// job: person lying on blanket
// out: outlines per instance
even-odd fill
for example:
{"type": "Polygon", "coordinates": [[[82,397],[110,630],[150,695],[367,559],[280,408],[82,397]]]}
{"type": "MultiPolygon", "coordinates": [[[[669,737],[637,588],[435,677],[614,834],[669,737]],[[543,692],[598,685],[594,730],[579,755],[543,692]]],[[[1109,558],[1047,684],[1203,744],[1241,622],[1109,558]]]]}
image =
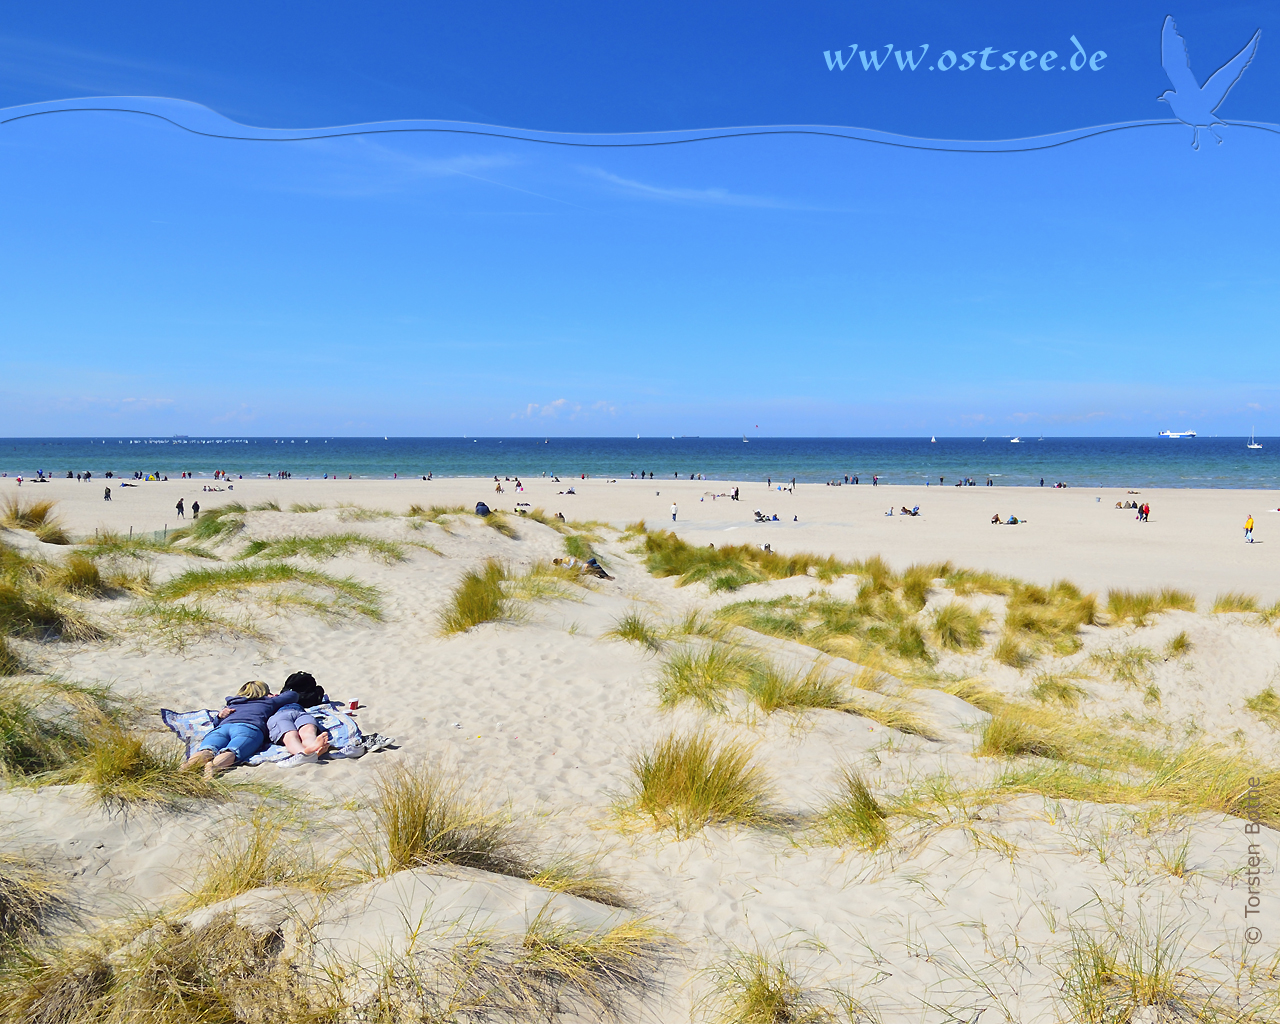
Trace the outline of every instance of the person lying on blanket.
{"type": "Polygon", "coordinates": [[[288,705],[299,703],[299,693],[288,689],[277,695],[271,695],[267,683],[260,681],[250,681],[241,686],[235,695],[227,698],[226,705],[219,713],[220,724],[204,738],[196,752],[182,765],[183,770],[194,770],[203,766],[205,778],[212,778],[251,757],[267,743],[268,721],[275,712],[288,705]]]}
{"type": "Polygon", "coordinates": [[[293,703],[282,706],[267,720],[268,740],[274,744],[282,744],[292,755],[305,754],[313,761],[328,752],[330,739],[327,732],[318,732],[318,722],[306,709],[327,703],[327,697],[311,673],[297,672],[289,676],[285,683],[284,692],[297,693],[297,700],[293,703]]]}

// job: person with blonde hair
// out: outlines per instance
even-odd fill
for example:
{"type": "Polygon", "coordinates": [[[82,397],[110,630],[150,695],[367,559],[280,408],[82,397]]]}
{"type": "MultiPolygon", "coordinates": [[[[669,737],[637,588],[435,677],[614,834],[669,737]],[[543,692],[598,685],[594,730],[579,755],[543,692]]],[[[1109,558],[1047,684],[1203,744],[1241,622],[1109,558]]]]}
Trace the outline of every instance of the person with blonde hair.
{"type": "Polygon", "coordinates": [[[273,696],[266,682],[256,680],[244,683],[234,695],[226,698],[226,705],[219,713],[220,724],[202,740],[198,749],[181,767],[188,771],[203,767],[205,778],[212,778],[251,757],[266,744],[268,735],[268,719],[283,706],[298,703],[300,694],[290,689],[273,696]]]}

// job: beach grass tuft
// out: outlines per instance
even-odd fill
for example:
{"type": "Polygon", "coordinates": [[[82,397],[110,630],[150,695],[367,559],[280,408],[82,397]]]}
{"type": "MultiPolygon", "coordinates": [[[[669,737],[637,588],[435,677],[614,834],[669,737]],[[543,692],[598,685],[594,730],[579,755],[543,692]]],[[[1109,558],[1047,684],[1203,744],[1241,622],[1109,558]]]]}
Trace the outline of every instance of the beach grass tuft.
{"type": "Polygon", "coordinates": [[[1126,589],[1109,590],[1107,596],[1107,614],[1114,623],[1130,621],[1137,627],[1148,626],[1150,616],[1169,610],[1195,611],[1195,598],[1188,593],[1172,588],[1163,588],[1158,591],[1134,591],[1126,589]]]}
{"type": "Polygon", "coordinates": [[[526,1011],[535,1006],[558,1006],[567,991],[577,994],[593,1009],[595,1019],[616,1019],[620,994],[643,991],[666,944],[666,935],[642,920],[623,921],[610,927],[592,931],[570,925],[539,915],[527,929],[512,967],[518,988],[534,998],[526,1002],[526,1011]]]}
{"type": "Polygon", "coordinates": [[[49,783],[86,785],[95,797],[109,808],[136,804],[175,805],[194,799],[224,800],[229,793],[225,785],[205,779],[197,773],[181,771],[182,757],[179,751],[167,752],[158,750],[150,740],[108,720],[91,723],[82,752],[73,762],[41,778],[49,783]]]}
{"type": "Polygon", "coordinates": [[[1138,644],[1120,648],[1108,648],[1091,655],[1089,660],[1093,665],[1110,673],[1113,680],[1131,686],[1142,686],[1150,681],[1151,667],[1158,658],[1150,648],[1138,644]]]}
{"type": "Polygon", "coordinates": [[[1001,637],[993,649],[992,656],[1001,664],[1020,670],[1031,664],[1035,659],[1035,654],[1021,643],[1017,634],[1007,630],[1001,637]]]}
{"type": "Polygon", "coordinates": [[[658,686],[663,706],[672,707],[686,700],[692,700],[711,710],[722,710],[725,694],[734,689],[745,688],[755,672],[763,669],[762,660],[746,651],[724,643],[713,643],[702,646],[680,646],[663,664],[658,686]]]}
{"type": "Polygon", "coordinates": [[[205,906],[226,900],[258,888],[290,888],[325,893],[358,880],[357,874],[336,860],[320,858],[305,836],[308,824],[305,814],[296,806],[274,806],[264,803],[256,806],[229,827],[219,829],[218,836],[202,852],[203,871],[196,886],[188,893],[187,907],[205,906]]]}
{"type": "Polygon", "coordinates": [[[405,560],[404,545],[393,542],[369,537],[354,533],[344,533],[313,537],[291,537],[270,541],[259,540],[250,542],[238,557],[242,558],[259,557],[265,560],[280,560],[296,557],[304,557],[318,562],[359,552],[366,554],[378,561],[388,565],[405,560]]]}
{"type": "Polygon", "coordinates": [[[325,602],[292,602],[298,606],[322,613],[356,613],[376,620],[381,617],[379,591],[350,577],[337,577],[320,571],[303,569],[281,562],[260,563],[239,563],[228,566],[189,569],[155,588],[154,595],[157,602],[173,602],[186,598],[222,597],[232,599],[255,588],[276,587],[277,593],[290,592],[297,593],[300,588],[329,593],[325,602]]]}
{"type": "Polygon", "coordinates": [[[168,535],[171,543],[188,540],[205,541],[222,541],[244,528],[244,516],[249,510],[240,502],[233,502],[214,508],[203,510],[199,518],[194,520],[190,525],[173,531],[168,535]]]}
{"type": "Polygon", "coordinates": [[[1245,705],[1253,714],[1273,728],[1280,728],[1280,696],[1272,685],[1254,696],[1247,699],[1245,705]]]}
{"type": "Polygon", "coordinates": [[[839,845],[850,844],[866,850],[880,849],[888,840],[889,836],[886,811],[877,800],[862,777],[855,769],[846,765],[840,769],[837,781],[837,792],[824,808],[818,821],[818,831],[828,840],[839,845]]]}
{"type": "Polygon", "coordinates": [[[17,853],[0,853],[0,964],[5,961],[9,952],[37,941],[53,921],[70,915],[69,891],[65,880],[51,870],[45,862],[17,853]]]}
{"type": "Polygon", "coordinates": [[[481,568],[470,570],[465,573],[453,593],[441,622],[441,632],[446,635],[466,631],[482,623],[502,620],[508,615],[509,601],[502,585],[508,578],[508,572],[497,559],[488,559],[481,568]]]}
{"type": "Polygon", "coordinates": [[[1226,592],[1216,596],[1212,608],[1213,613],[1220,614],[1237,612],[1242,613],[1251,613],[1259,611],[1259,603],[1256,596],[1240,592],[1226,592]]]}
{"type": "Polygon", "coordinates": [[[611,876],[600,870],[594,862],[559,856],[527,878],[531,883],[552,892],[563,893],[612,907],[629,908],[632,904],[632,900],[611,876]]]}
{"type": "Polygon", "coordinates": [[[1169,639],[1165,645],[1164,652],[1166,659],[1180,657],[1190,652],[1194,646],[1186,631],[1182,630],[1169,639]]]}
{"type": "Polygon", "coordinates": [[[983,644],[982,625],[979,616],[961,602],[953,601],[937,609],[933,616],[931,630],[939,646],[947,650],[958,651],[972,650],[983,644]]]}
{"type": "Polygon", "coordinates": [[[1064,757],[1062,742],[1050,730],[1012,707],[1007,707],[994,713],[983,727],[975,754],[987,757],[1016,758],[1029,756],[1056,759],[1064,757]]]}
{"type": "Polygon", "coordinates": [[[677,587],[703,581],[712,592],[735,590],[745,585],[770,579],[783,579],[811,573],[824,581],[831,580],[849,569],[831,556],[821,556],[805,553],[785,555],[748,545],[705,547],[691,545],[670,531],[643,532],[643,548],[649,573],[659,577],[678,577],[677,587]]]}
{"type": "Polygon", "coordinates": [[[762,826],[775,820],[768,806],[773,788],[763,770],[751,762],[752,749],[730,739],[718,740],[706,734],[680,736],[672,733],[632,759],[631,767],[634,777],[633,798],[622,810],[650,818],[655,826],[672,828],[678,837],[688,837],[710,824],[729,823],[762,826]]]}
{"type": "Polygon", "coordinates": [[[503,817],[483,807],[477,799],[464,793],[461,785],[438,768],[427,764],[397,764],[378,773],[372,810],[378,826],[374,838],[381,841],[375,870],[378,875],[433,864],[450,863],[528,879],[534,875],[523,849],[503,817]]]}
{"type": "Polygon", "coordinates": [[[726,959],[710,969],[713,989],[713,1011],[711,1019],[716,1024],[835,1024],[836,1015],[807,992],[796,978],[792,967],[780,958],[772,957],[761,951],[736,950],[726,959]]]}
{"type": "Polygon", "coordinates": [[[1056,703],[1070,709],[1076,709],[1082,700],[1088,696],[1088,691],[1075,680],[1079,677],[1069,673],[1053,673],[1045,671],[1039,673],[1034,677],[1032,685],[1028,692],[1029,696],[1041,703],[1056,703]]]}
{"type": "Polygon", "coordinates": [[[67,545],[71,542],[60,519],[54,512],[56,502],[52,500],[38,500],[27,502],[16,496],[9,496],[0,506],[0,524],[15,529],[20,529],[34,533],[38,539],[45,543],[60,545],[67,545]]]}
{"type": "Polygon", "coordinates": [[[601,635],[603,639],[620,640],[637,644],[653,653],[659,653],[664,648],[664,635],[662,629],[641,611],[631,610],[616,619],[612,628],[601,635]]]}

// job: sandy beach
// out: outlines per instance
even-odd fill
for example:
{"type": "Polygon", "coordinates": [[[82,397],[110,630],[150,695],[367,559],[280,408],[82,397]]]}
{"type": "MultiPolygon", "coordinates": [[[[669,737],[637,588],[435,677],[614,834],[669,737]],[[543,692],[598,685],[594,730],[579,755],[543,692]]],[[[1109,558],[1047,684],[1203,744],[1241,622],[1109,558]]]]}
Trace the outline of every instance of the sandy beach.
{"type": "MultiPolygon", "coordinates": [[[[1247,590],[1271,602],[1280,598],[1280,496],[1272,491],[1188,489],[1129,492],[1120,489],[857,486],[796,485],[794,494],[755,482],[667,480],[525,479],[522,493],[508,480],[498,495],[493,480],[445,478],[430,480],[231,480],[232,490],[205,495],[202,481],[143,482],[123,489],[118,481],[27,483],[24,493],[56,499],[73,531],[84,535],[99,527],[153,531],[178,526],[174,507],[179,496],[209,509],[223,502],[352,503],[401,512],[411,504],[474,505],[478,500],[510,512],[519,501],[579,520],[596,520],[620,526],[639,520],[673,530],[693,543],[769,543],[780,552],[806,550],[855,559],[879,554],[899,569],[918,561],[945,561],[1007,573],[1044,584],[1065,577],[1087,590],[1178,586],[1208,600],[1224,590],[1247,590]],[[1135,513],[1114,507],[1128,500],[1151,504],[1150,521],[1138,524],[1135,513]],[[1254,545],[1243,544],[1243,524],[1250,513],[1258,521],[1254,545]],[[1015,528],[994,527],[989,521],[995,514],[1027,520],[1015,528]],[[780,522],[755,526],[752,514],[757,507],[780,522]],[[920,507],[920,517],[885,516],[903,507],[920,507]],[[102,487],[112,484],[113,502],[102,501],[102,487]],[[671,502],[679,506],[678,520],[671,524],[671,502]],[[740,502],[726,498],[738,486],[740,502]]],[[[0,496],[17,493],[13,479],[0,480],[0,496]]]]}
{"type": "MultiPolygon", "coordinates": [[[[1254,594],[1261,609],[1280,598],[1280,521],[1271,492],[797,486],[794,495],[757,484],[699,481],[503,480],[382,481],[241,481],[212,494],[200,482],[0,484],[0,499],[53,500],[72,540],[175,529],[178,497],[208,512],[233,500],[247,506],[191,555],[183,547],[95,555],[103,571],[131,574],[135,589],[58,598],[101,629],[97,639],[12,639],[23,670],[3,684],[7,702],[52,677],[135,696],[151,711],[215,709],[243,682],[311,671],[335,700],[359,702],[358,725],[395,743],[357,759],[235,769],[228,779],[272,783],[307,812],[283,841],[349,865],[340,884],[285,871],[247,879],[233,895],[193,901],[215,855],[235,836],[262,826],[253,792],[122,812],[78,785],[10,772],[0,800],[6,854],[36,862],[64,884],[74,915],[50,926],[52,936],[100,935],[155,913],[189,936],[220,922],[279,937],[278,963],[313,981],[322,965],[342,964],[341,1020],[829,1020],[1033,1022],[1087,1019],[1074,995],[1086,940],[1167,979],[1155,996],[1127,994],[1121,968],[1095,983],[1114,1020],[1204,1019],[1230,1005],[1239,1020],[1274,1020],[1280,935],[1277,819],[1249,826],[1249,793],[1275,808],[1280,744],[1265,698],[1280,665],[1280,639],[1269,611],[1212,612],[1217,594],[1254,594]],[[532,862],[591,864],[617,898],[549,885],[542,875],[439,862],[373,870],[361,855],[381,848],[375,782],[396,766],[430,766],[505,820],[532,862]],[[765,813],[684,822],[639,807],[636,765],[671,735],[738,743],[766,780],[765,813]],[[656,573],[643,535],[622,530],[639,519],[700,549],[744,544],[862,564],[728,586],[656,573]],[[528,965],[547,920],[567,934],[599,938],[636,926],[635,970],[597,973],[586,986],[528,965]],[[506,566],[508,603],[491,621],[444,633],[462,585],[491,558],[506,566]],[[875,576],[873,554],[900,575],[913,564],[946,562],[1042,585],[1065,579],[1099,596],[1095,615],[1075,596],[946,577],[875,576]],[[457,951],[482,934],[492,945],[491,977],[514,1007],[465,1002],[457,951]],[[202,592],[164,589],[187,574],[272,564],[311,574],[202,592]],[[761,962],[780,968],[793,1017],[748,1017],[742,993],[761,962]],[[1107,607],[1108,588],[1184,590],[1196,603],[1129,617],[1107,607]],[[864,782],[875,811],[856,828],[832,824],[851,772],[864,782]],[[765,679],[827,681],[841,701],[766,698],[765,679]],[[551,576],[550,562],[587,544],[614,578],[551,576]],[[473,506],[481,499],[505,514],[505,531],[469,513],[407,515],[411,506],[473,506]],[[324,579],[354,579],[377,614],[341,604],[324,579]],[[698,692],[687,659],[740,659],[698,692]],[[835,608],[861,623],[843,635],[806,624],[835,608]],[[971,637],[946,641],[943,612],[959,605],[971,637]],[[199,629],[155,610],[163,603],[210,615],[199,629]],[[1131,498],[1151,503],[1149,523],[1113,505],[1131,498]],[[516,513],[519,502],[569,521],[535,522],[516,513]],[[294,542],[353,536],[325,554],[294,542]],[[1257,518],[1257,544],[1243,544],[1243,520],[1257,518]],[[644,625],[627,643],[621,623],[628,614],[644,625]],[[1059,620],[1031,614],[1040,598],[1059,620]],[[883,513],[919,504],[918,518],[883,513]],[[756,507],[780,521],[752,524],[756,507]],[[993,527],[993,514],[1027,521],[993,527]]],[[[63,565],[72,549],[8,527],[3,543],[28,558],[63,565]]],[[[181,745],[152,718],[135,727],[170,755],[181,745]]]]}

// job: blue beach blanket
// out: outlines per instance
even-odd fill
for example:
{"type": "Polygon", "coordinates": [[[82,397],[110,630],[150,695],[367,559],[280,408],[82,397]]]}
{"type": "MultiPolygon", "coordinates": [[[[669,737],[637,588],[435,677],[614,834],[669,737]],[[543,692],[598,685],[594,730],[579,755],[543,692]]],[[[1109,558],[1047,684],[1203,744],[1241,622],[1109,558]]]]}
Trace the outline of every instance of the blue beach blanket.
{"type": "MultiPolygon", "coordinates": [[[[327,756],[335,758],[357,758],[365,754],[369,746],[355,721],[336,704],[329,703],[306,709],[316,718],[320,731],[329,732],[330,746],[327,756]]],[[[161,708],[160,715],[165,725],[186,744],[186,758],[192,756],[202,740],[216,727],[219,721],[216,712],[204,709],[182,712],[161,708]]],[[[249,765],[283,762],[293,756],[281,744],[269,744],[245,762],[249,765]]],[[[375,734],[375,750],[395,741],[384,741],[375,734]]]]}

